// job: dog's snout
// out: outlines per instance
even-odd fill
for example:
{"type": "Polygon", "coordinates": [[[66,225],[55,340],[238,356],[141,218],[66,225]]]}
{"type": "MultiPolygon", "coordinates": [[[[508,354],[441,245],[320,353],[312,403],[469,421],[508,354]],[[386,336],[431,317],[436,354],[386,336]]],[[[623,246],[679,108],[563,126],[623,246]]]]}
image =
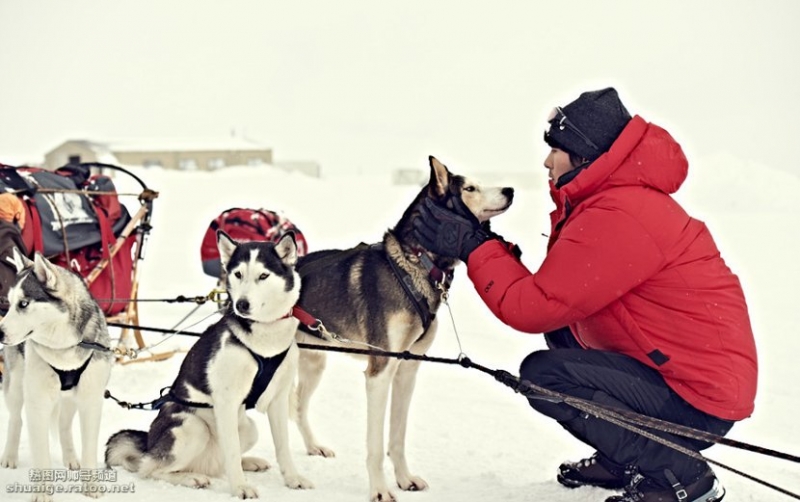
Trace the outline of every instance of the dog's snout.
{"type": "Polygon", "coordinates": [[[501,191],[502,195],[503,195],[508,198],[509,202],[513,199],[514,195],[514,188],[510,187],[503,187],[501,191]]]}
{"type": "Polygon", "coordinates": [[[236,310],[241,314],[246,314],[249,312],[250,306],[249,301],[246,299],[239,299],[238,301],[237,299],[235,306],[236,306],[236,310]]]}

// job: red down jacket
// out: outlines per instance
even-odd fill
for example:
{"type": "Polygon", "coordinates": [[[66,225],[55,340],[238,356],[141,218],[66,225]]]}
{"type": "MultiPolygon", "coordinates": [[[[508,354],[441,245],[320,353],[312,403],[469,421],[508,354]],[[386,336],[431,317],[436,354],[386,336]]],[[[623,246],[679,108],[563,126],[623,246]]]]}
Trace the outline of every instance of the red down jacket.
{"type": "Polygon", "coordinates": [[[608,151],[566,185],[550,189],[557,208],[551,215],[552,229],[547,255],[537,272],[531,273],[498,240],[487,241],[469,256],[468,275],[485,303],[500,320],[521,332],[542,333],[568,325],[583,347],[624,353],[658,370],[672,389],[698,409],[723,419],[740,420],[753,412],[757,378],[756,350],[747,307],[739,280],[725,264],[705,224],[691,217],[668,195],[676,192],[687,176],[688,164],[680,147],[664,129],[635,116],[608,151]]]}

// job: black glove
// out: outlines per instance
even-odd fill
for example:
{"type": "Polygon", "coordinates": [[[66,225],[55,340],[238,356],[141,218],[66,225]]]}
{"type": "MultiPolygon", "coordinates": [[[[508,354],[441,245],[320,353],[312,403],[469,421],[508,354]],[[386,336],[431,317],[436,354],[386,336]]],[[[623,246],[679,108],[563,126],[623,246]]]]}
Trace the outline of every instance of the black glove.
{"type": "Polygon", "coordinates": [[[445,257],[456,258],[466,262],[470,253],[481,244],[491,237],[475,217],[463,204],[460,200],[454,198],[455,209],[451,210],[437,205],[430,199],[426,199],[420,206],[420,215],[413,220],[414,230],[414,236],[424,247],[432,252],[445,257]]]}

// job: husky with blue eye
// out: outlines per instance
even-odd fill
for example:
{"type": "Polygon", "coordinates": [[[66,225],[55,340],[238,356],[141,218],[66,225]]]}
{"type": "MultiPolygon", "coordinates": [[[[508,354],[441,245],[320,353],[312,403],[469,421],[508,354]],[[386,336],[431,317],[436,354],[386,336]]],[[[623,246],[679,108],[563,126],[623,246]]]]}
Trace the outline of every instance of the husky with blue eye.
{"type": "Polygon", "coordinates": [[[208,487],[211,477],[227,476],[232,494],[242,499],[259,497],[256,488],[247,482],[243,471],[263,471],[270,467],[265,459],[241,456],[257,442],[257,425],[245,412],[252,407],[268,416],[278,463],[286,485],[292,488],[313,488],[312,483],[298,473],[291,457],[288,442],[289,399],[297,368],[298,348],[294,340],[298,322],[291,314],[300,294],[300,279],[294,268],[298,256],[294,234],[288,233],[277,242],[237,242],[219,230],[217,240],[230,301],[222,318],[207,329],[186,355],[176,380],[158,403],[159,413],[148,431],[122,430],[109,437],[105,455],[107,466],[121,466],[142,476],[196,488],[208,487]]]}
{"type": "MultiPolygon", "coordinates": [[[[6,371],[3,383],[9,418],[5,449],[0,459],[0,467],[17,468],[23,408],[25,415],[33,461],[34,469],[52,469],[49,442],[50,419],[57,419],[64,466],[70,469],[97,469],[98,439],[105,388],[109,380],[113,362],[108,331],[104,315],[81,278],[71,271],[51,263],[37,251],[32,261],[14,249],[13,259],[17,269],[16,281],[8,292],[9,310],[0,323],[0,342],[5,345],[6,371]],[[73,443],[72,424],[77,411],[81,426],[81,454],[79,459],[73,443]]],[[[33,495],[33,500],[42,501],[52,499],[45,489],[33,495]]],[[[100,491],[88,489],[83,492],[88,496],[99,497],[100,491]]]]}

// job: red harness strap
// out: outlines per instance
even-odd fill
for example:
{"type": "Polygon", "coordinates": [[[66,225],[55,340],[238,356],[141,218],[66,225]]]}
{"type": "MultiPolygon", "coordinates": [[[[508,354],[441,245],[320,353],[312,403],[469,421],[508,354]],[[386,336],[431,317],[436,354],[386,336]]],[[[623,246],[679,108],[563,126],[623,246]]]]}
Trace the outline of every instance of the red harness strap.
{"type": "Polygon", "coordinates": [[[285,317],[291,316],[296,318],[301,323],[312,329],[317,330],[321,322],[313,316],[299,306],[295,305],[292,309],[290,313],[285,317]]]}

